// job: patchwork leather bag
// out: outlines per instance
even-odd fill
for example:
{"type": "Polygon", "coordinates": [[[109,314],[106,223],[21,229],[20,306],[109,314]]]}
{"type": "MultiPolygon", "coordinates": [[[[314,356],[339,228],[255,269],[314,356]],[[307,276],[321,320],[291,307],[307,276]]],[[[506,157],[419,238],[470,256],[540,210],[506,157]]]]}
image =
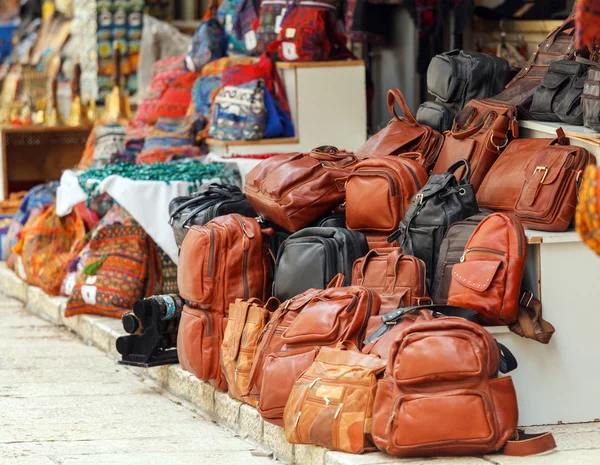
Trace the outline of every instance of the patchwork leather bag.
{"type": "Polygon", "coordinates": [[[346,193],[346,224],[349,229],[391,234],[398,226],[411,204],[412,198],[428,180],[428,175],[424,168],[416,161],[407,157],[384,156],[364,160],[358,163],[348,177],[345,185],[346,193]]]}
{"type": "Polygon", "coordinates": [[[403,254],[401,248],[371,249],[366,256],[355,261],[352,273],[352,285],[365,287],[377,293],[381,299],[380,313],[388,313],[400,307],[409,307],[432,303],[428,296],[426,286],[426,271],[424,262],[416,257],[403,254]]]}
{"type": "MultiPolygon", "coordinates": [[[[445,172],[452,164],[461,159],[465,159],[469,162],[471,169],[471,180],[476,193],[485,176],[509,141],[509,131],[514,137],[518,137],[518,123],[516,118],[517,112],[514,106],[493,102],[489,100],[473,100],[457,115],[451,130],[445,133],[445,140],[432,174],[440,174],[445,172]]],[[[462,170],[456,173],[458,178],[462,175],[462,170]]]]}
{"type": "Polygon", "coordinates": [[[356,151],[356,155],[360,158],[377,157],[391,155],[399,155],[410,152],[416,152],[422,155],[418,160],[428,173],[436,162],[445,138],[438,132],[427,126],[419,124],[411,112],[400,90],[391,88],[388,92],[388,106],[390,113],[393,117],[386,127],[370,138],[356,151]],[[395,103],[399,104],[404,116],[399,118],[395,108],[395,103]]]}
{"type": "Polygon", "coordinates": [[[495,213],[488,216],[478,225],[468,242],[458,264],[454,265],[447,304],[474,309],[479,313],[481,323],[489,325],[505,325],[513,323],[517,320],[521,295],[521,285],[527,252],[527,240],[521,223],[513,217],[500,213],[495,213]]]}
{"type": "Polygon", "coordinates": [[[298,379],[294,386],[284,412],[284,424],[286,439],[293,444],[308,444],[319,445],[330,449],[357,454],[374,449],[371,439],[372,412],[378,377],[385,368],[386,362],[375,356],[362,354],[355,347],[348,343],[342,343],[334,348],[325,347],[321,349],[314,362],[298,379]]]}
{"type": "Polygon", "coordinates": [[[237,299],[235,303],[231,304],[229,310],[229,316],[225,331],[221,348],[221,360],[222,370],[227,380],[229,393],[234,398],[254,406],[257,406],[257,399],[248,395],[248,387],[252,361],[254,357],[258,340],[273,311],[279,306],[279,300],[271,298],[264,304],[258,299],[253,298],[247,300],[237,299]]]}
{"type": "Polygon", "coordinates": [[[373,439],[378,448],[392,455],[405,457],[481,455],[490,452],[502,450],[505,455],[531,455],[554,449],[556,445],[551,434],[523,435],[520,441],[510,441],[522,432],[517,432],[518,410],[516,393],[510,376],[497,377],[500,371],[505,373],[516,367],[516,361],[505,347],[501,347],[484,328],[477,324],[461,318],[448,317],[416,322],[400,332],[391,346],[384,378],[379,381],[373,410],[373,439]]]}
{"type": "Polygon", "coordinates": [[[600,169],[596,166],[588,166],[585,171],[579,197],[576,213],[576,229],[583,242],[600,256],[600,185],[599,181],[600,173],[600,169]]]}
{"type": "Polygon", "coordinates": [[[530,110],[531,116],[537,120],[546,121],[564,122],[568,124],[583,125],[583,109],[581,103],[581,99],[589,65],[578,61],[564,60],[552,62],[547,71],[543,76],[540,85],[534,95],[530,110]]]}
{"type": "Polygon", "coordinates": [[[265,219],[273,222],[288,231],[295,232],[309,225],[344,202],[345,194],[342,187],[335,180],[347,177],[358,160],[353,154],[340,154],[336,147],[324,146],[313,150],[307,157],[300,153],[280,154],[269,158],[263,161],[247,174],[244,188],[248,200],[256,212],[265,219]]]}
{"type": "Polygon", "coordinates": [[[258,409],[264,419],[275,424],[282,425],[284,408],[292,390],[295,381],[312,363],[322,347],[335,347],[339,342],[348,341],[360,348],[365,337],[369,318],[379,313],[380,299],[376,293],[359,286],[331,287],[321,291],[307,304],[281,336],[284,345],[282,349],[267,356],[264,364],[262,384],[258,409]]]}

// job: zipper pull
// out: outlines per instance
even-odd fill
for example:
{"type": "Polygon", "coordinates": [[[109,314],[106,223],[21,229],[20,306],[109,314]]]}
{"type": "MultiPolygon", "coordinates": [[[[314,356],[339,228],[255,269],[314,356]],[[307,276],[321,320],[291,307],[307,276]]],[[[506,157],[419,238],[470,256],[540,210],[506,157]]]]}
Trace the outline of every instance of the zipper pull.
{"type": "Polygon", "coordinates": [[[335,416],[334,414],[334,419],[338,419],[336,418],[338,417],[341,410],[343,406],[343,403],[340,403],[337,410],[336,411],[335,416]]]}
{"type": "Polygon", "coordinates": [[[302,414],[302,411],[299,411],[298,413],[295,421],[294,428],[297,428],[300,418],[302,414]]]}
{"type": "Polygon", "coordinates": [[[331,403],[331,400],[326,396],[324,396],[323,399],[325,402],[327,406],[331,403]]]}
{"type": "Polygon", "coordinates": [[[247,237],[250,239],[254,238],[255,236],[253,232],[248,226],[241,215],[237,214],[234,215],[240,224],[245,235],[247,237]]]}
{"type": "Polygon", "coordinates": [[[317,378],[315,379],[310,383],[309,388],[315,387],[314,386],[317,382],[321,380],[321,378],[317,378]]]}
{"type": "Polygon", "coordinates": [[[459,261],[461,262],[459,263],[463,263],[465,261],[466,255],[467,254],[470,252],[470,249],[466,249],[461,256],[459,261]]]}
{"type": "Polygon", "coordinates": [[[389,434],[390,430],[391,430],[391,426],[396,416],[396,411],[393,411],[391,416],[386,427],[386,435],[389,434]]]}
{"type": "Polygon", "coordinates": [[[519,126],[518,121],[516,117],[513,117],[511,121],[511,131],[513,135],[514,138],[518,138],[519,136],[519,126]]]}
{"type": "Polygon", "coordinates": [[[234,381],[237,382],[238,374],[238,367],[235,368],[234,377],[234,381]]]}

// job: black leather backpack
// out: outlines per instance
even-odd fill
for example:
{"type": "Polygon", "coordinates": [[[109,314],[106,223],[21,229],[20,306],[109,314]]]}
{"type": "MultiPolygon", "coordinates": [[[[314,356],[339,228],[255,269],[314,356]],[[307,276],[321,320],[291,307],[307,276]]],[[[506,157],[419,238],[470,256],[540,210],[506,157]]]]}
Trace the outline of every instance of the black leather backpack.
{"type": "Polygon", "coordinates": [[[416,118],[419,123],[427,125],[440,132],[451,129],[454,118],[470,100],[488,98],[501,92],[512,77],[510,67],[507,61],[491,54],[455,50],[435,56],[432,60],[427,71],[427,85],[429,94],[435,97],[435,101],[426,102],[419,107],[416,118]]]}
{"type": "Polygon", "coordinates": [[[424,261],[426,265],[426,271],[427,289],[431,290],[434,269],[442,242],[446,232],[450,225],[479,213],[479,208],[477,203],[473,186],[470,182],[470,166],[467,160],[461,159],[450,166],[446,173],[432,175],[426,185],[413,197],[412,204],[408,210],[397,231],[387,238],[390,243],[396,240],[405,254],[412,255],[424,261]],[[454,175],[460,168],[465,168],[463,176],[458,181],[454,175]]]}

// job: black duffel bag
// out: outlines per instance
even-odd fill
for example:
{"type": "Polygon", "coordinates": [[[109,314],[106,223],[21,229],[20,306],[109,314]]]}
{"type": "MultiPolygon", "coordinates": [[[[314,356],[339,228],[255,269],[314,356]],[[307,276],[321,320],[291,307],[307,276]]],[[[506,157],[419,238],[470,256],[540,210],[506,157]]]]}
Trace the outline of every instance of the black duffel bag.
{"type": "Polygon", "coordinates": [[[353,265],[355,260],[367,254],[369,249],[365,236],[361,233],[343,228],[327,227],[310,227],[299,231],[291,235],[281,246],[278,253],[274,277],[273,294],[282,302],[311,288],[325,289],[334,276],[341,272],[345,277],[345,285],[350,285],[353,265]]]}
{"type": "Polygon", "coordinates": [[[181,246],[189,228],[194,225],[204,225],[216,217],[234,213],[249,217],[256,217],[257,215],[248,202],[244,193],[236,186],[229,185],[211,184],[207,190],[196,195],[176,197],[169,204],[170,224],[173,230],[177,245],[181,246]]]}
{"type": "Polygon", "coordinates": [[[422,260],[426,266],[426,273],[427,289],[431,290],[434,269],[443,239],[449,226],[455,222],[462,221],[471,216],[478,214],[479,210],[473,186],[470,182],[470,166],[467,160],[461,159],[450,166],[446,173],[432,175],[425,186],[413,197],[412,203],[400,225],[398,230],[388,237],[388,242],[397,241],[405,254],[412,255],[422,260]],[[459,181],[455,178],[454,172],[465,166],[464,175],[459,181]]]}

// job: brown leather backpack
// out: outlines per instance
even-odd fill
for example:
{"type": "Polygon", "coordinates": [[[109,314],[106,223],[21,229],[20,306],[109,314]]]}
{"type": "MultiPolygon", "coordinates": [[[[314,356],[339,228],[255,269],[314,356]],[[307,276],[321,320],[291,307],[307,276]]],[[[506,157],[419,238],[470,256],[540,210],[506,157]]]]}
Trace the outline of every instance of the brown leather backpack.
{"type": "Polygon", "coordinates": [[[498,377],[500,367],[505,373],[517,366],[513,356],[513,367],[507,365],[508,353],[503,347],[505,359],[501,358],[499,346],[490,334],[478,324],[460,318],[448,317],[418,322],[404,328],[392,344],[384,378],[379,381],[373,410],[373,439],[378,448],[392,455],[406,457],[452,455],[480,455],[505,448],[503,453],[513,455],[529,455],[546,451],[556,447],[552,434],[541,434],[524,441],[509,441],[517,435],[518,411],[516,393],[510,376],[498,377]]]}
{"type": "Polygon", "coordinates": [[[367,325],[370,316],[379,314],[380,300],[377,294],[363,287],[352,286],[350,287],[331,287],[321,291],[315,295],[284,332],[281,337],[284,347],[280,350],[267,356],[263,368],[263,376],[258,411],[266,421],[281,425],[285,406],[296,380],[312,363],[322,347],[335,347],[339,342],[347,341],[361,348],[366,335],[367,325]]]}
{"type": "Polygon", "coordinates": [[[427,172],[416,160],[403,156],[383,156],[364,160],[356,165],[346,181],[346,224],[349,229],[377,232],[390,234],[397,229],[400,222],[411,204],[412,198],[428,180],[427,172]]]}
{"type": "Polygon", "coordinates": [[[257,399],[248,395],[248,387],[252,361],[256,350],[258,339],[271,315],[280,303],[276,298],[271,298],[264,304],[260,299],[252,298],[247,300],[237,299],[229,308],[229,316],[221,348],[221,366],[228,383],[229,394],[234,398],[254,406],[257,404],[257,399]]]}
{"type": "Polygon", "coordinates": [[[360,353],[354,345],[342,343],[335,348],[323,347],[312,364],[296,381],[284,411],[284,423],[286,439],[292,444],[312,444],[319,445],[335,450],[357,454],[374,448],[371,439],[371,418],[378,376],[385,368],[386,362],[378,357],[360,353]]]}
{"type": "Polygon", "coordinates": [[[401,307],[408,307],[432,303],[428,296],[426,286],[426,272],[424,262],[416,257],[402,254],[402,249],[395,247],[372,250],[364,257],[355,261],[352,274],[352,285],[365,287],[377,293],[381,299],[381,305],[379,313],[384,314],[401,307]]]}
{"type": "Polygon", "coordinates": [[[291,232],[296,232],[314,222],[344,202],[345,195],[342,187],[336,180],[347,176],[358,159],[352,154],[340,154],[335,147],[325,146],[313,150],[308,156],[299,153],[281,154],[264,160],[246,175],[245,192],[249,203],[260,216],[291,232]]]}
{"type": "MultiPolygon", "coordinates": [[[[518,138],[518,123],[516,119],[517,112],[514,106],[487,100],[471,100],[456,117],[451,130],[446,132],[444,143],[432,174],[443,174],[458,160],[465,159],[469,162],[471,169],[471,181],[476,193],[485,176],[508,143],[509,132],[518,138]]],[[[455,174],[458,180],[464,175],[462,169],[455,174]]]]}
{"type": "Polygon", "coordinates": [[[518,318],[521,285],[527,252],[527,240],[521,223],[513,217],[500,213],[495,213],[486,217],[477,227],[468,241],[459,263],[455,264],[452,270],[452,278],[447,304],[474,309],[479,313],[482,324],[493,325],[507,325],[515,322],[518,318]]]}
{"type": "Polygon", "coordinates": [[[360,158],[376,157],[392,155],[399,155],[410,152],[416,152],[420,154],[419,162],[428,173],[435,163],[443,142],[443,136],[428,126],[422,125],[415,119],[399,89],[390,89],[388,93],[388,106],[390,113],[393,117],[386,127],[373,136],[357,150],[356,155],[360,158]],[[398,117],[395,108],[396,101],[402,110],[404,117],[398,117]]]}

